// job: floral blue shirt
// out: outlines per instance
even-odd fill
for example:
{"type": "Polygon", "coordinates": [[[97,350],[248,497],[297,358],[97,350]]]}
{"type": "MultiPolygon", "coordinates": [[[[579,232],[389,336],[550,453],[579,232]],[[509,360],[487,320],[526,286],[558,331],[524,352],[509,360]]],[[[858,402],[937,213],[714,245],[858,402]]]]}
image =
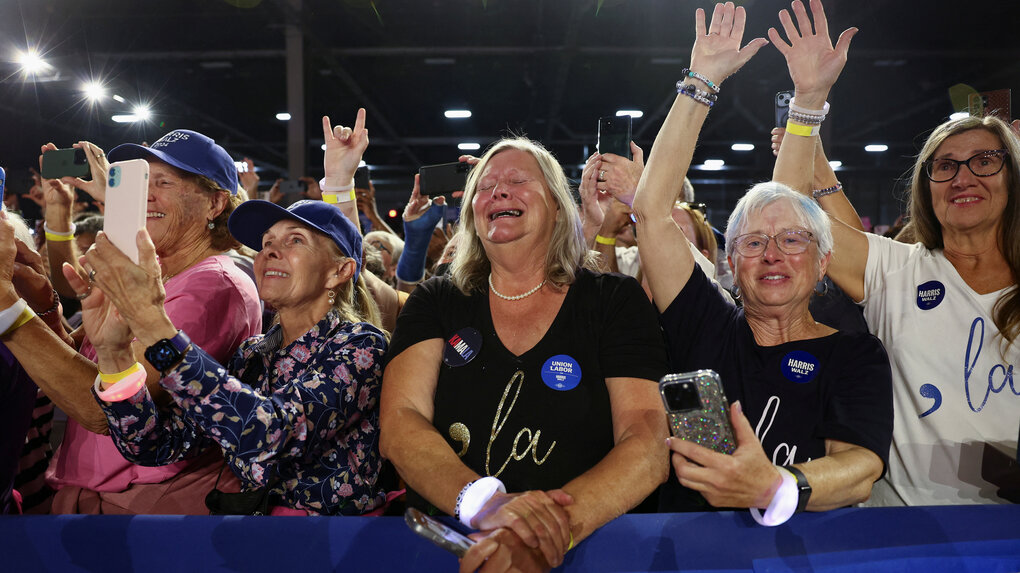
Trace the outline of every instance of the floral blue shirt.
{"type": "Polygon", "coordinates": [[[198,347],[192,346],[182,361],[160,381],[176,403],[168,408],[158,408],[144,387],[133,397],[113,404],[97,399],[106,414],[114,442],[127,460],[140,465],[166,465],[197,454],[214,441],[223,449],[226,461],[248,491],[280,478],[272,492],[287,506],[327,515],[358,515],[372,510],[384,502],[384,493],[375,485],[382,461],[378,447],[378,402],[382,378],[382,361],[388,344],[382,332],[370,324],[343,322],[336,311],[330,311],[321,321],[287,347],[282,349],[282,328],[277,324],[263,336],[254,336],[242,344],[226,369],[198,347]]]}

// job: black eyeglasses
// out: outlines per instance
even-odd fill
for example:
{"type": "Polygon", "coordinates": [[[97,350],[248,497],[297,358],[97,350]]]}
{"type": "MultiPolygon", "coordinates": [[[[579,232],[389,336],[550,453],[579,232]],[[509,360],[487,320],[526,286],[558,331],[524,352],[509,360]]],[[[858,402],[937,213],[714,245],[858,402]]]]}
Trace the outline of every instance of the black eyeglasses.
{"type": "Polygon", "coordinates": [[[965,160],[958,160],[947,158],[930,159],[924,162],[925,173],[932,182],[946,182],[952,180],[958,173],[961,165],[967,165],[968,169],[977,177],[986,177],[994,175],[1001,171],[1005,163],[1005,158],[1009,156],[1007,150],[995,150],[983,151],[965,160]]]}
{"type": "Polygon", "coordinates": [[[741,255],[747,257],[754,257],[759,256],[766,251],[769,241],[774,240],[779,250],[788,255],[794,255],[804,253],[814,239],[811,232],[803,230],[789,230],[770,236],[763,233],[750,233],[739,236],[734,239],[734,248],[741,255]]]}

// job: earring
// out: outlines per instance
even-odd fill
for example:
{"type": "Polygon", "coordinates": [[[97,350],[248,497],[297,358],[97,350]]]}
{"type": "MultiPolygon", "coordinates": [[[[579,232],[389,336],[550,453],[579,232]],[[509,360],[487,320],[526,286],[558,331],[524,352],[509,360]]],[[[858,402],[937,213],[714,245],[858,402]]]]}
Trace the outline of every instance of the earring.
{"type": "Polygon", "coordinates": [[[335,303],[335,293],[332,289],[327,292],[328,300],[329,304],[332,305],[335,303]]]}
{"type": "Polygon", "coordinates": [[[207,225],[208,229],[212,230],[215,229],[215,224],[213,221],[209,221],[207,225]]]}

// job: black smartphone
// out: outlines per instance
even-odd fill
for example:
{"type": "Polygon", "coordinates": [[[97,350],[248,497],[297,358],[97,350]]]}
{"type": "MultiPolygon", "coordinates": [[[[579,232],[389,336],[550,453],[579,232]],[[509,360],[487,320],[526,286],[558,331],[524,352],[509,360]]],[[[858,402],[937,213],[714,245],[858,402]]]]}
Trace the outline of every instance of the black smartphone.
{"type": "Polygon", "coordinates": [[[726,398],[719,375],[711,370],[699,370],[693,372],[667,375],[660,380],[659,386],[673,436],[722,453],[731,454],[735,451],[737,445],[730,421],[726,398]]]}
{"type": "Polygon", "coordinates": [[[83,149],[77,148],[49,150],[44,151],[40,175],[46,179],[58,179],[64,177],[77,177],[85,179],[90,178],[90,167],[83,149]]]}
{"type": "Polygon", "coordinates": [[[792,90],[779,91],[775,96],[774,105],[776,126],[779,127],[785,128],[789,115],[789,105],[794,96],[794,91],[792,90]]]}
{"type": "Polygon", "coordinates": [[[368,166],[360,167],[355,171],[354,182],[355,188],[360,189],[370,189],[370,175],[368,166]]]}
{"type": "Polygon", "coordinates": [[[597,151],[601,154],[611,153],[632,160],[632,155],[630,145],[632,137],[632,117],[628,116],[606,117],[599,118],[598,125],[597,151]]]}
{"type": "Polygon", "coordinates": [[[459,558],[463,557],[469,548],[476,542],[438,520],[426,515],[416,508],[410,507],[405,510],[405,522],[414,532],[432,542],[438,546],[454,554],[459,558]]]}
{"type": "Polygon", "coordinates": [[[463,191],[465,187],[467,178],[471,165],[465,162],[455,162],[442,164],[422,166],[419,170],[419,176],[420,193],[429,196],[448,195],[456,191],[463,191]]]}

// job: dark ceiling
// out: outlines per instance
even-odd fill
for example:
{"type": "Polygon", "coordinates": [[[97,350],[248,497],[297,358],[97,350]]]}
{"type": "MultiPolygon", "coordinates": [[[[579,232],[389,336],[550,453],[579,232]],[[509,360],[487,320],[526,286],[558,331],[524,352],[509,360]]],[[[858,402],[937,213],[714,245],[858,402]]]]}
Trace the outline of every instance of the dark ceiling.
{"type": "MultiPolygon", "coordinates": [[[[63,147],[86,138],[108,149],[121,141],[151,141],[173,128],[192,128],[214,137],[237,157],[252,156],[269,182],[288,166],[287,125],[274,115],[288,110],[285,32],[290,22],[303,34],[306,147],[305,174],[321,175],[321,115],[349,124],[358,106],[367,107],[371,144],[365,158],[372,167],[383,208],[400,207],[410,189],[410,176],[420,165],[456,160],[458,141],[487,144],[509,131],[524,133],[549,145],[567,168],[576,170],[595,138],[597,118],[620,109],[641,109],[645,116],[634,121],[635,139],[647,150],[670,102],[693,40],[693,11],[709,2],[680,0],[303,0],[300,11],[284,0],[1,0],[0,164],[12,171],[8,185],[17,190],[46,140],[63,147]],[[24,77],[13,61],[15,50],[36,46],[54,69],[32,80],[24,77]],[[125,103],[106,99],[96,106],[85,101],[80,90],[83,79],[100,77],[125,103]],[[115,124],[109,118],[139,101],[151,102],[154,118],[145,124],[115,124]],[[448,120],[442,112],[452,107],[473,110],[471,119],[448,120]]],[[[829,0],[830,30],[859,26],[847,67],[830,100],[833,111],[825,126],[831,158],[841,159],[849,176],[856,172],[894,178],[906,170],[923,134],[954,112],[948,89],[961,82],[980,91],[1020,87],[1020,50],[1016,33],[1020,2],[988,0],[977,4],[931,0],[829,0]],[[865,154],[864,144],[889,144],[885,154],[865,154]]],[[[726,159],[724,171],[694,174],[705,182],[718,177],[739,183],[768,177],[772,159],[768,146],[774,92],[791,87],[781,55],[768,46],[726,84],[707,125],[695,160],[726,159]],[[733,141],[755,142],[757,150],[741,153],[729,150],[733,141]]],[[[786,1],[746,0],[749,16],[746,38],[764,36],[786,1]]]]}

